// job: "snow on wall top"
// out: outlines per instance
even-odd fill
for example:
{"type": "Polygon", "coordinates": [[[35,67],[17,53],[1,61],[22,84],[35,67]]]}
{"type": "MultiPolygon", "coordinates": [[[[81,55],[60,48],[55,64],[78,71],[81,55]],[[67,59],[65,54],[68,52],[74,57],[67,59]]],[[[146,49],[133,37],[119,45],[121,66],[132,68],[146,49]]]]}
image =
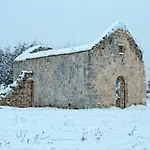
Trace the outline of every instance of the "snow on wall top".
{"type": "Polygon", "coordinates": [[[8,87],[2,90],[0,90],[0,100],[3,100],[7,95],[12,94],[14,90],[12,89],[15,88],[18,86],[18,82],[23,80],[25,78],[26,74],[32,74],[32,71],[28,71],[24,70],[19,74],[19,78],[11,84],[9,85],[8,86],[8,87]]]}
{"type": "Polygon", "coordinates": [[[33,58],[37,58],[44,57],[52,55],[69,54],[71,53],[83,51],[87,51],[90,50],[90,49],[101,41],[102,41],[104,37],[107,37],[111,35],[111,34],[119,29],[121,29],[125,32],[130,36],[131,36],[126,26],[123,22],[117,21],[115,22],[102,33],[96,40],[89,44],[79,46],[75,47],[66,48],[49,50],[45,51],[39,51],[34,53],[35,50],[39,48],[43,48],[47,49],[50,48],[43,45],[40,45],[32,47],[27,50],[17,57],[14,61],[19,61],[33,58]]]}

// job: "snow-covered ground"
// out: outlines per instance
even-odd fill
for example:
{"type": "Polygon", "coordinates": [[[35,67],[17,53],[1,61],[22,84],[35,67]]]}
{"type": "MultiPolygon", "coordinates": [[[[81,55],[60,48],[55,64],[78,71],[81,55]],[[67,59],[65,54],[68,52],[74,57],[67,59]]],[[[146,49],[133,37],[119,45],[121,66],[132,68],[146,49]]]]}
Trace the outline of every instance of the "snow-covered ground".
{"type": "Polygon", "coordinates": [[[133,106],[122,110],[118,108],[100,109],[69,110],[65,109],[49,108],[25,108],[23,109],[7,107],[1,107],[0,112],[0,150],[102,150],[150,150],[150,106],[133,106]]]}

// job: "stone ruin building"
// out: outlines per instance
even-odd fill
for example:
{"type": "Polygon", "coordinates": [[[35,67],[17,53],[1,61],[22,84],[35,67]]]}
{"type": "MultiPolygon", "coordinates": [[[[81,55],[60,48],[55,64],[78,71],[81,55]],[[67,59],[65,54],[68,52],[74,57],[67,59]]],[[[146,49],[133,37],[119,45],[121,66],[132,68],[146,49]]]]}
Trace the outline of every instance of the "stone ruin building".
{"type": "Polygon", "coordinates": [[[54,49],[42,45],[33,47],[24,52],[14,60],[13,68],[14,74],[14,81],[17,86],[10,86],[11,90],[11,94],[8,94],[0,104],[2,105],[6,105],[22,107],[43,107],[47,106],[65,108],[95,108],[116,106],[122,108],[129,107],[127,106],[140,104],[145,105],[146,103],[146,82],[144,65],[143,54],[139,47],[125,25],[121,22],[115,22],[95,41],[89,44],[75,47],[60,49],[54,49]],[[18,78],[21,71],[22,80],[18,78]]]}

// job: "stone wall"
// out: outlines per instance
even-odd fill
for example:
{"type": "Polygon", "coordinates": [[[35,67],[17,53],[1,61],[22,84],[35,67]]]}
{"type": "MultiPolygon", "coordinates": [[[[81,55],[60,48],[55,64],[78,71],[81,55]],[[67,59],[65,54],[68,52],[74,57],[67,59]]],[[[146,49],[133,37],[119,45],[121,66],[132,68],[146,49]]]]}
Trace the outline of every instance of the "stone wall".
{"type": "Polygon", "coordinates": [[[82,108],[101,107],[105,107],[116,106],[116,81],[119,76],[123,77],[125,81],[125,105],[129,106],[133,104],[145,104],[146,92],[146,86],[144,64],[140,50],[139,50],[131,37],[130,37],[122,31],[118,30],[108,37],[101,42],[94,46],[91,50],[82,52],[52,56],[35,59],[31,59],[24,61],[20,61],[14,62],[14,80],[16,79],[19,73],[23,70],[32,70],[33,74],[32,78],[34,81],[34,106],[53,106],[67,108],[69,107],[74,108],[82,108]],[[123,53],[119,53],[119,45],[123,45],[123,53]]]}
{"type": "Polygon", "coordinates": [[[20,80],[17,87],[13,88],[13,92],[11,94],[7,95],[4,99],[0,101],[0,105],[3,106],[7,106],[20,107],[24,108],[22,107],[33,107],[34,105],[34,101],[33,103],[34,98],[32,97],[34,96],[33,93],[34,88],[33,90],[34,85],[33,84],[33,80],[29,78],[25,78],[24,80],[20,80]]]}

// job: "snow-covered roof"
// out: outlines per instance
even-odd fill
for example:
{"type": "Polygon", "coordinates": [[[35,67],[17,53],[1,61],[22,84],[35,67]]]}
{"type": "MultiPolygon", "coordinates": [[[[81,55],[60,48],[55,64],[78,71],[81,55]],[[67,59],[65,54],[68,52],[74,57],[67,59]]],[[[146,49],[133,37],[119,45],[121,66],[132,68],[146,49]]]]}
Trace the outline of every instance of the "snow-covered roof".
{"type": "Polygon", "coordinates": [[[53,49],[52,51],[50,47],[45,47],[47,46],[41,45],[35,46],[30,48],[17,57],[14,61],[18,61],[34,58],[46,57],[47,56],[53,55],[68,54],[78,52],[92,50],[90,49],[104,39],[104,37],[108,37],[109,36],[116,31],[120,29],[124,31],[126,33],[131,37],[132,37],[128,30],[126,26],[123,22],[117,21],[115,22],[102,33],[96,40],[89,44],[88,44],[74,47],[58,49],[53,49]],[[50,50],[40,51],[37,51],[35,50],[39,48],[48,49],[50,49],[50,50]],[[37,52],[34,52],[35,51],[37,52]]]}

